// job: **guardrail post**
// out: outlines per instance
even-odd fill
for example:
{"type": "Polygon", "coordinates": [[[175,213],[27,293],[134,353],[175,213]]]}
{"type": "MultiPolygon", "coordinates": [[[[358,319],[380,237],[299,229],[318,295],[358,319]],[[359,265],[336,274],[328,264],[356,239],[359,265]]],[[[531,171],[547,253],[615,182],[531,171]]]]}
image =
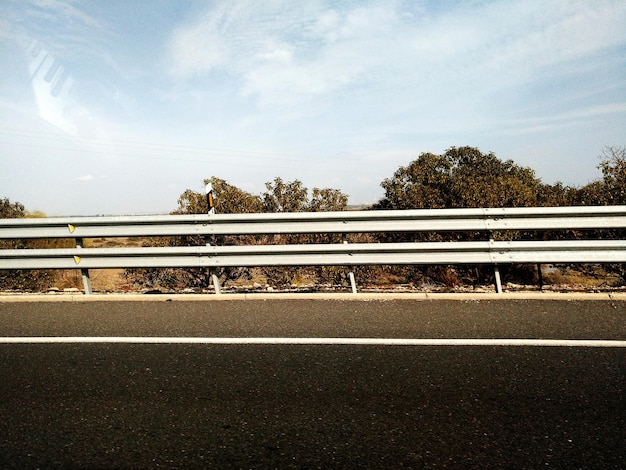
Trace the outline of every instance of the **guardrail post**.
{"type": "MultiPolygon", "coordinates": [[[[215,215],[215,202],[213,192],[212,183],[208,182],[205,187],[208,211],[208,216],[215,215]]],[[[216,268],[210,268],[209,273],[215,290],[215,294],[217,295],[221,294],[221,291],[216,268]]],[[[205,237],[206,246],[211,246],[211,241],[210,237],[205,237]]]]}
{"type": "Polygon", "coordinates": [[[496,291],[499,295],[503,292],[502,287],[500,274],[499,270],[499,266],[496,262],[494,265],[494,272],[496,291]]]}
{"type": "Polygon", "coordinates": [[[221,294],[221,290],[219,280],[215,269],[211,267],[211,276],[216,295],[220,295],[221,294]]]}
{"type": "MultiPolygon", "coordinates": [[[[501,278],[498,264],[494,262],[494,276],[496,292],[500,294],[503,292],[502,287],[501,278]]],[[[493,232],[489,232],[489,240],[490,244],[493,244],[494,240],[493,236],[493,232]]]]}
{"type": "MultiPolygon", "coordinates": [[[[215,294],[219,295],[221,292],[219,280],[217,273],[217,271],[215,268],[211,267],[210,269],[209,267],[209,274],[213,285],[215,290],[215,294]]],[[[205,237],[205,240],[206,246],[211,246],[211,241],[210,237],[205,237]]]]}
{"type": "MultiPolygon", "coordinates": [[[[84,291],[86,295],[91,295],[93,291],[88,269],[80,269],[81,272],[84,291]]],[[[84,245],[82,238],[76,238],[75,241],[77,249],[82,249],[84,245]]]]}
{"type": "MultiPolygon", "coordinates": [[[[348,272],[348,276],[350,281],[351,289],[353,294],[357,294],[357,291],[355,277],[353,270],[353,267],[350,267],[350,271],[348,272]]],[[[348,244],[347,236],[344,232],[344,234],[342,234],[342,238],[343,244],[348,244]]]]}

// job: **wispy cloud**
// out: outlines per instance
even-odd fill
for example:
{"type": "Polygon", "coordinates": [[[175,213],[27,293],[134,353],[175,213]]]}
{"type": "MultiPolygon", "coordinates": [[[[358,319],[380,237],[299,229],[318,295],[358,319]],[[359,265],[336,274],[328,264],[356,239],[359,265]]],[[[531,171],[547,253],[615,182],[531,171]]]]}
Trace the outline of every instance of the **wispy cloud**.
{"type": "Polygon", "coordinates": [[[176,30],[169,43],[170,73],[179,80],[201,76],[208,77],[213,73],[227,73],[238,83],[242,95],[257,95],[262,99],[295,97],[299,95],[317,95],[332,92],[343,85],[357,81],[362,73],[376,64],[372,52],[375,35],[392,29],[390,21],[395,14],[387,10],[369,9],[352,10],[341,13],[311,2],[291,3],[238,2],[221,4],[196,23],[176,30]]]}
{"type": "MultiPolygon", "coordinates": [[[[68,130],[41,125],[40,97],[32,92],[28,67],[29,47],[37,38],[52,58],[37,69],[44,83],[61,68],[75,81],[61,115],[74,120],[86,147],[89,139],[98,138],[75,165],[77,141],[62,145],[44,140],[4,144],[1,164],[8,161],[25,175],[33,169],[22,154],[26,142],[39,162],[50,162],[49,153],[67,165],[38,166],[42,180],[52,172],[86,184],[74,184],[90,198],[105,181],[102,175],[108,172],[110,186],[129,176],[152,186],[157,181],[189,187],[195,179],[215,174],[255,192],[274,176],[306,179],[309,186],[331,184],[349,193],[356,201],[371,200],[380,180],[423,151],[440,152],[453,145],[473,145],[534,168],[541,177],[575,182],[595,171],[595,161],[587,161],[604,145],[621,145],[626,118],[623,63],[626,40],[626,3],[622,0],[485,0],[466,2],[419,0],[251,0],[199,2],[83,2],[76,0],[0,0],[0,54],[5,62],[18,66],[2,69],[0,105],[6,112],[4,128],[17,128],[16,119],[42,134],[68,130]],[[122,144],[127,141],[157,144],[141,151],[141,159],[122,144]],[[84,174],[78,177],[70,169],[81,167],[84,174]]],[[[15,177],[11,181],[16,195],[24,184],[15,177]]]]}
{"type": "Polygon", "coordinates": [[[47,48],[57,56],[74,59],[97,56],[101,57],[104,53],[106,40],[110,38],[111,31],[99,20],[71,2],[60,0],[45,0],[19,1],[9,0],[4,6],[4,15],[11,19],[10,35],[19,39],[30,41],[34,39],[44,42],[47,48]]]}
{"type": "Polygon", "coordinates": [[[609,47],[623,43],[626,32],[623,21],[626,17],[626,5],[622,2],[526,2],[499,2],[462,6],[437,15],[427,15],[408,2],[385,3],[383,7],[375,3],[360,7],[346,7],[336,10],[318,3],[313,7],[305,2],[294,4],[230,2],[220,4],[195,23],[179,28],[173,35],[169,45],[172,75],[184,78],[221,71],[233,74],[246,93],[275,94],[279,89],[289,93],[327,94],[347,83],[364,82],[388,70],[406,72],[405,81],[427,76],[434,82],[481,77],[488,80],[490,74],[514,76],[524,80],[534,70],[587,56],[609,47]]]}
{"type": "Polygon", "coordinates": [[[568,127],[580,126],[584,122],[590,119],[601,119],[618,115],[626,115],[626,102],[620,103],[613,103],[579,108],[572,111],[561,113],[521,119],[514,119],[501,122],[501,132],[510,135],[524,135],[555,130],[568,127]]]}

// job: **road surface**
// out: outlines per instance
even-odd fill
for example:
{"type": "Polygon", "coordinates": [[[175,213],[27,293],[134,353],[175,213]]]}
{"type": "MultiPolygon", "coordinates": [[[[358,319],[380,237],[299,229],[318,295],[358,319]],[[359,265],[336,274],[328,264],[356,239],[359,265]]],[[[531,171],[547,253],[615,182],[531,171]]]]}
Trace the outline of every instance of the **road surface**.
{"type": "Polygon", "coordinates": [[[266,300],[189,302],[179,300],[135,302],[0,302],[0,465],[4,468],[541,468],[622,468],[626,455],[626,303],[621,301],[457,300],[266,300]],[[78,342],[40,343],[41,337],[60,337],[78,342]],[[320,343],[280,344],[284,339],[313,339],[320,343]],[[533,345],[507,344],[503,339],[534,339],[533,345]],[[425,344],[393,344],[397,339],[426,340],[425,344]],[[462,339],[458,346],[437,344],[437,340],[462,339]],[[368,340],[365,344],[351,344],[355,338],[368,340]],[[561,340],[575,340],[567,346],[558,345],[561,340]],[[488,340],[478,346],[470,342],[476,339],[488,340]]]}

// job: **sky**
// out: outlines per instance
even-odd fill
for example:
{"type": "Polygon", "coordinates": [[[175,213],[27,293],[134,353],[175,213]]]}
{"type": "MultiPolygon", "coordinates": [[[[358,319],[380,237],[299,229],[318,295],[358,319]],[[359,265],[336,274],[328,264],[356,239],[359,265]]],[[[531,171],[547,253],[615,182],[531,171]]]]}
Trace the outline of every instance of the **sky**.
{"type": "Polygon", "coordinates": [[[286,181],[300,180],[307,188],[338,188],[349,196],[349,204],[370,204],[384,196],[380,183],[424,152],[442,153],[450,147],[471,146],[534,170],[543,183],[582,186],[602,176],[597,168],[603,147],[626,145],[626,3],[622,0],[467,0],[345,0],[185,0],[1,0],[0,5],[0,196],[51,216],[161,214],[176,210],[178,197],[187,189],[203,192],[203,180],[215,176],[256,195],[277,176],[286,181]]]}

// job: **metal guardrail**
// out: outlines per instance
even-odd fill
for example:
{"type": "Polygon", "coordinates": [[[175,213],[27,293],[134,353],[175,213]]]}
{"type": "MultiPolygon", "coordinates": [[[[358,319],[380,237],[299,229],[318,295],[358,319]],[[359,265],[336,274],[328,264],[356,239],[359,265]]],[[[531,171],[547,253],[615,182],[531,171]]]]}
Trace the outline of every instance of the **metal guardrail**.
{"type": "Polygon", "coordinates": [[[71,238],[172,236],[193,235],[242,235],[298,233],[371,233],[375,232],[452,231],[540,230],[626,228],[626,206],[582,206],[578,207],[454,209],[429,209],[394,211],[355,211],[300,213],[189,215],[46,218],[38,219],[0,219],[0,238],[71,238]]]}
{"type": "MultiPolygon", "coordinates": [[[[196,215],[50,218],[42,219],[0,219],[0,239],[76,238],[77,247],[68,249],[44,249],[0,250],[0,269],[82,269],[86,294],[91,292],[88,270],[103,268],[201,267],[212,269],[226,267],[422,264],[494,264],[497,290],[502,291],[497,264],[516,263],[609,263],[626,262],[626,240],[508,241],[434,242],[406,243],[355,243],[276,245],[152,247],[136,248],[83,248],[83,238],[175,236],[199,235],[208,238],[217,235],[228,235],[428,232],[474,232],[562,230],[566,229],[591,230],[626,228],[626,206],[591,207],[450,209],[393,211],[357,211],[306,213],[196,215]]],[[[351,272],[352,292],[357,292],[351,272]]],[[[219,293],[217,277],[213,276],[215,288],[219,293]]]]}

